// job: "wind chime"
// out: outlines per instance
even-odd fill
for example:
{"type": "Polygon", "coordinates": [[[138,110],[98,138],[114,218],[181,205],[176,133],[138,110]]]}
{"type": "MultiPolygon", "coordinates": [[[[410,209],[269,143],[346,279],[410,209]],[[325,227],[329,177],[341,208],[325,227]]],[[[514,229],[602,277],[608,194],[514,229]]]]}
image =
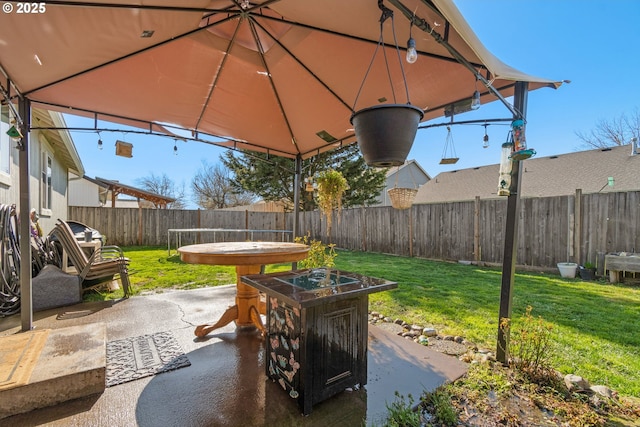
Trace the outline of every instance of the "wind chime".
{"type": "Polygon", "coordinates": [[[528,149],[526,144],[524,120],[519,119],[513,121],[506,142],[502,144],[502,148],[499,179],[498,192],[498,196],[509,196],[511,193],[511,183],[513,163],[519,161],[527,159],[537,154],[534,149],[528,149]]]}

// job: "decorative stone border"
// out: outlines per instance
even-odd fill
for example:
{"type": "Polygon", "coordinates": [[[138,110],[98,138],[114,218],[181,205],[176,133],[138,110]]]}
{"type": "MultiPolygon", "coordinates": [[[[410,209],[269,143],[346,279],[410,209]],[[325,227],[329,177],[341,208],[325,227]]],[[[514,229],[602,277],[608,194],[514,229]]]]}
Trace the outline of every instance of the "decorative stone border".
{"type": "MultiPolygon", "coordinates": [[[[478,348],[476,344],[460,336],[444,335],[439,334],[435,328],[409,324],[401,319],[393,319],[375,311],[370,311],[368,315],[369,323],[393,332],[405,338],[443,353],[453,356],[466,363],[495,363],[496,359],[494,352],[485,348],[478,348]]],[[[595,385],[591,386],[587,380],[574,374],[563,374],[558,371],[558,376],[563,379],[568,390],[572,392],[582,393],[590,395],[591,402],[595,405],[603,398],[616,400],[619,394],[605,385],[595,385]]]]}

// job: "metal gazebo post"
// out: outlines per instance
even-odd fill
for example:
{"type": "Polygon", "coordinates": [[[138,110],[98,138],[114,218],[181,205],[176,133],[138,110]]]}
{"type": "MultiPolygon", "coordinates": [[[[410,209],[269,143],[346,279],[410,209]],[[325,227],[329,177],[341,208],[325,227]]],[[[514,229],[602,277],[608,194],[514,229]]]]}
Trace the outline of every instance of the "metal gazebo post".
{"type": "Polygon", "coordinates": [[[26,98],[20,96],[18,109],[22,122],[21,131],[23,135],[19,143],[19,188],[20,192],[19,201],[19,212],[18,216],[19,220],[20,252],[20,306],[22,330],[24,332],[33,329],[32,292],[31,270],[32,264],[30,237],[31,237],[30,224],[30,182],[29,141],[30,119],[30,101],[26,98]]]}
{"type": "MultiPolygon", "coordinates": [[[[502,323],[503,319],[510,320],[512,312],[512,295],[517,252],[518,219],[522,172],[520,168],[520,161],[513,161],[510,194],[507,201],[507,211],[501,288],[496,359],[503,364],[507,364],[509,359],[510,325],[503,327],[502,323]]],[[[516,82],[514,93],[514,108],[520,114],[514,114],[514,120],[520,119],[525,120],[528,94],[528,82],[516,82]]]]}
{"type": "MultiPolygon", "coordinates": [[[[295,242],[295,238],[299,236],[299,215],[300,207],[299,209],[300,199],[300,185],[302,178],[302,158],[300,154],[298,154],[295,159],[295,164],[294,191],[294,205],[293,216],[292,237],[295,242]]],[[[297,269],[297,261],[292,264],[293,270],[297,269]]]]}

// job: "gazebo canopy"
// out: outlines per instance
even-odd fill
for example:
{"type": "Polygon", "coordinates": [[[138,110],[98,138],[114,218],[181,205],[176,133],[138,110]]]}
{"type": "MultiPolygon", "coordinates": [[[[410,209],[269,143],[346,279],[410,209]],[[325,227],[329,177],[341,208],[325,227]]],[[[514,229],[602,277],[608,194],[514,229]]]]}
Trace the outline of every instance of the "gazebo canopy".
{"type": "Polygon", "coordinates": [[[425,110],[424,121],[443,116],[450,105],[469,100],[477,87],[485,104],[513,94],[515,81],[529,82],[529,90],[545,87],[557,88],[561,82],[530,76],[504,64],[482,45],[451,0],[387,0],[384,5],[395,12],[395,18],[382,24],[385,47],[380,49],[365,80],[380,37],[380,11],[377,0],[139,0],[51,1],[40,3],[38,13],[24,13],[27,3],[10,2],[13,12],[0,14],[0,65],[3,102],[21,96],[31,100],[32,106],[95,118],[96,128],[101,120],[139,127],[145,131],[183,135],[186,129],[193,139],[228,147],[265,151],[281,156],[305,158],[356,140],[350,119],[354,110],[382,103],[409,103],[425,110]],[[415,39],[419,57],[415,64],[404,63],[404,50],[410,35],[415,39]],[[394,33],[401,48],[402,71],[394,44],[394,33]],[[406,100],[402,70],[406,76],[409,96],[406,100]]]}

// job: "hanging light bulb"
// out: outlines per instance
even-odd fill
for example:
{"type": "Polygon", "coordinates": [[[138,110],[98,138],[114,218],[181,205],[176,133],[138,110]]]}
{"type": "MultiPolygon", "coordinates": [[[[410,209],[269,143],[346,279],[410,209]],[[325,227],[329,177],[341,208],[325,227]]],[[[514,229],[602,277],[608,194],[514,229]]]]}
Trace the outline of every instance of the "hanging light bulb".
{"type": "Polygon", "coordinates": [[[416,49],[416,44],[415,40],[411,37],[410,37],[407,42],[406,61],[411,64],[415,63],[418,59],[418,55],[416,49]]]}
{"type": "Polygon", "coordinates": [[[178,155],[177,140],[174,140],[174,148],[173,146],[174,155],[176,156],[178,155]]]}
{"type": "Polygon", "coordinates": [[[485,131],[485,133],[483,139],[483,148],[488,148],[489,146],[489,137],[487,133],[487,128],[488,124],[486,122],[484,125],[485,131]]]}
{"type": "Polygon", "coordinates": [[[103,141],[101,140],[101,136],[99,132],[98,131],[99,140],[98,138],[97,144],[97,148],[100,150],[104,149],[103,148],[103,141]]]}
{"type": "Polygon", "coordinates": [[[242,0],[241,3],[241,8],[244,9],[248,9],[250,6],[250,1],[248,0],[242,0]]]}
{"type": "Polygon", "coordinates": [[[410,33],[409,38],[407,42],[406,61],[411,64],[415,63],[418,59],[418,55],[416,49],[416,43],[412,36],[412,33],[413,21],[412,19],[410,26],[410,33]]]}

